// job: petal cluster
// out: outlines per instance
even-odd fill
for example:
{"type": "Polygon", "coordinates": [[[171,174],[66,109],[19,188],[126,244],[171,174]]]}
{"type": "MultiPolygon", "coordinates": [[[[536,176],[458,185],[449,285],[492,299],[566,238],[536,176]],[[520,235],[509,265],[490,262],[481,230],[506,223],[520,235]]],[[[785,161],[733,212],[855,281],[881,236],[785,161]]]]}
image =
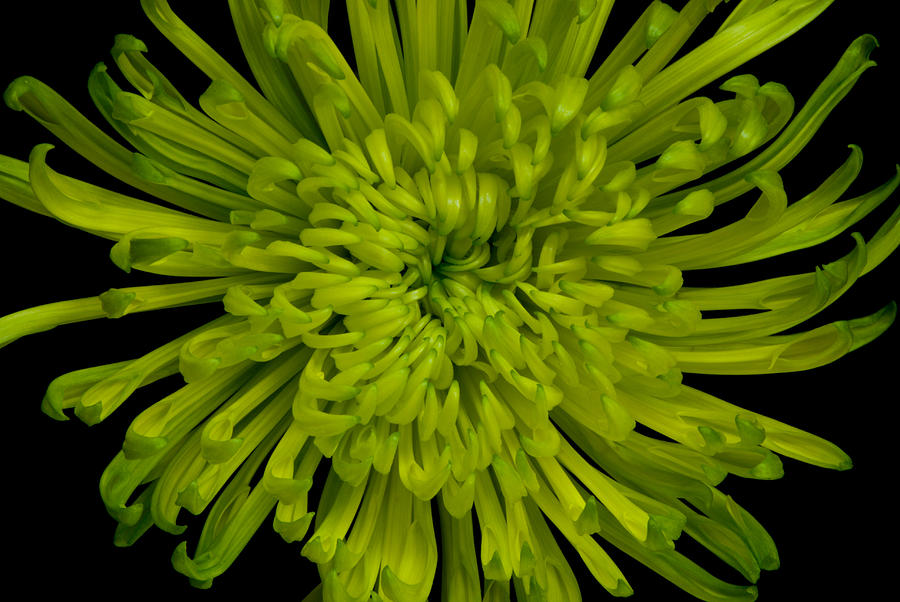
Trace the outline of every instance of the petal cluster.
{"type": "Polygon", "coordinates": [[[844,232],[891,196],[900,174],[861,196],[845,194],[863,166],[860,148],[802,199],[788,198],[780,173],[869,66],[874,37],[859,37],[800,109],[782,84],[726,74],[811,22],[830,1],[790,0],[738,2],[710,39],[679,55],[689,36],[720,1],[691,0],[679,11],[654,1],[607,57],[593,56],[614,2],[426,1],[347,0],[352,54],[328,35],[328,4],[270,0],[229,1],[236,31],[260,92],[179,19],[165,0],[141,0],[148,17],[212,81],[195,106],[147,58],[143,41],[118,35],[111,54],[119,75],[99,63],[87,81],[91,99],[120,139],[108,136],[44,83],[27,76],[13,81],[3,97],[10,107],[28,113],[68,146],[139,192],[129,197],[60,173],[49,166],[51,145],[37,145],[26,162],[0,156],[0,197],[111,241],[110,258],[118,268],[184,278],[180,282],[109,290],[95,297],[57,302],[0,317],[0,345],[62,324],[196,303],[222,303],[222,316],[134,359],[60,375],[47,389],[42,409],[56,419],[105,420],[140,387],[179,373],[185,385],[137,413],[100,483],[103,501],[118,525],[115,542],[129,546],[152,526],[180,535],[185,512],[208,515],[197,546],[178,545],[171,562],[201,588],[226,570],[265,521],[318,566],[321,582],[309,599],[425,601],[440,568],[443,600],[576,600],[582,597],[566,546],[572,546],[598,584],[617,597],[633,590],[603,546],[614,545],[701,600],[750,600],[761,571],[778,568],[776,545],[760,524],[717,485],[729,474],[756,479],[779,478],[782,455],[827,468],[848,469],[851,461],[835,444],[684,384],[683,374],[758,374],[815,369],[871,341],[889,326],[897,312],[893,303],[873,315],[803,330],[796,328],[832,303],[900,245],[900,209],[844,257],[806,273],[731,286],[689,287],[691,270],[737,266],[817,245],[844,232]],[[690,537],[735,569],[748,583],[726,584],[677,551],[676,539],[690,537]],[[750,201],[745,216],[729,224],[703,227],[717,206],[739,198],[750,201]],[[721,83],[713,98],[693,95],[713,81],[721,83]]]}

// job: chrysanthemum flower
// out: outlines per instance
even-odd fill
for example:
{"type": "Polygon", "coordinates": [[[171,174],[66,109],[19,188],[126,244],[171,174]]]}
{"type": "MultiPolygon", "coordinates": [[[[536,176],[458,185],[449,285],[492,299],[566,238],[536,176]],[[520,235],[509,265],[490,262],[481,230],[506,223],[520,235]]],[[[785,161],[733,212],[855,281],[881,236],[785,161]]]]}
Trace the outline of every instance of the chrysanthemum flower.
{"type": "Polygon", "coordinates": [[[90,97],[120,139],[107,135],[38,79],[19,77],[6,90],[5,103],[32,116],[72,149],[137,190],[133,196],[107,190],[53,170],[49,144],[36,146],[27,162],[0,156],[0,197],[111,241],[110,258],[119,268],[182,278],[181,282],[111,289],[97,296],[43,305],[0,318],[0,344],[62,324],[197,303],[223,303],[223,315],[142,356],[62,374],[47,389],[42,409],[59,420],[71,413],[91,425],[106,419],[139,388],[180,372],[185,384],[137,414],[99,484],[104,503],[117,522],[116,543],[129,546],[152,526],[180,535],[186,512],[208,516],[197,546],[177,545],[172,564],[201,588],[225,571],[265,521],[318,566],[321,579],[310,600],[426,600],[440,568],[442,600],[580,599],[571,563],[582,561],[599,585],[618,597],[633,589],[603,548],[615,546],[702,600],[754,599],[760,571],[779,566],[773,539],[746,510],[716,487],[728,474],[761,480],[780,477],[782,455],[827,468],[849,469],[848,455],[826,440],[690,387],[683,374],[758,374],[805,370],[826,364],[876,338],[892,322],[895,308],[806,330],[797,327],[832,303],[900,244],[900,210],[845,256],[808,273],[720,287],[690,286],[691,270],[739,266],[819,244],[844,232],[890,196],[900,176],[858,196],[845,194],[862,166],[859,148],[805,197],[789,198],[779,174],[868,67],[874,37],[858,38],[802,107],[778,84],[730,72],[814,20],[828,0],[742,0],[710,38],[679,55],[690,35],[720,1],[690,0],[680,12],[654,1],[610,54],[591,61],[614,2],[476,2],[470,15],[464,2],[347,1],[355,69],[327,33],[328,3],[231,1],[232,17],[260,93],[176,16],[164,0],[141,0],[150,21],[213,81],[194,107],[149,60],[141,40],[119,35],[111,52],[119,74],[101,64],[89,76],[90,97]],[[679,552],[681,538],[692,538],[742,575],[745,583],[725,583],[679,552]],[[719,204],[750,198],[745,216],[726,226],[702,227],[719,204]],[[714,81],[722,90],[711,98],[691,96],[714,81]]]}

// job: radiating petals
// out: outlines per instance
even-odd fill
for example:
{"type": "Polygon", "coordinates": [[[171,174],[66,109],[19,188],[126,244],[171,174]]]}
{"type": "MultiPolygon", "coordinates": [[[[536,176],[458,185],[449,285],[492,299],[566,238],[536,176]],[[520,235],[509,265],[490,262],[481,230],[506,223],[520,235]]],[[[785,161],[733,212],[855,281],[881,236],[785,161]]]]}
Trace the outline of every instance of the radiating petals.
{"type": "Polygon", "coordinates": [[[872,63],[873,37],[860,36],[798,112],[786,86],[745,74],[730,76],[705,98],[690,95],[799,30],[829,5],[831,0],[744,0],[733,7],[709,41],[687,45],[720,0],[689,0],[680,11],[654,1],[593,72],[588,72],[614,3],[608,0],[476,0],[473,8],[460,0],[348,0],[349,47],[340,48],[328,33],[328,1],[230,0],[229,12],[260,93],[174,13],[166,0],[141,0],[152,23],[211,80],[194,104],[146,58],[147,45],[131,36],[116,36],[112,58],[131,90],[100,63],[88,79],[88,92],[103,118],[131,148],[106,135],[52,90],[30,76],[14,80],[3,98],[102,169],[138,190],[129,196],[55,172],[45,160],[51,145],[36,145],[27,163],[0,155],[0,195],[15,204],[113,242],[108,256],[117,267],[194,280],[109,290],[93,297],[40,305],[0,318],[0,346],[56,325],[221,300],[221,316],[133,359],[68,372],[50,383],[41,408],[61,421],[69,410],[89,425],[106,419],[140,388],[179,373],[184,382],[137,414],[100,481],[101,499],[118,525],[114,542],[129,546],[152,526],[180,535],[184,510],[207,517],[197,545],[179,544],[172,556],[173,567],[202,588],[227,569],[270,515],[273,529],[319,567],[320,582],[305,600],[419,602],[429,598],[440,565],[443,601],[540,600],[566,602],[589,598],[571,566],[570,544],[598,584],[615,597],[638,591],[605,550],[610,543],[700,600],[754,600],[761,572],[780,565],[774,541],[754,517],[716,487],[728,476],[764,480],[782,477],[781,455],[838,471],[851,467],[849,456],[829,441],[690,387],[684,374],[774,374],[820,367],[875,339],[896,317],[893,303],[869,316],[793,331],[839,298],[900,245],[900,209],[843,257],[804,273],[727,286],[695,287],[693,270],[738,266],[811,247],[836,237],[877,209],[900,185],[900,171],[875,190],[844,198],[863,165],[859,147],[812,191],[795,200],[788,172],[780,173],[872,63]],[[681,538],[691,538],[750,583],[727,584],[682,554],[681,538]],[[703,228],[718,206],[754,190],[742,219],[703,228]]]}

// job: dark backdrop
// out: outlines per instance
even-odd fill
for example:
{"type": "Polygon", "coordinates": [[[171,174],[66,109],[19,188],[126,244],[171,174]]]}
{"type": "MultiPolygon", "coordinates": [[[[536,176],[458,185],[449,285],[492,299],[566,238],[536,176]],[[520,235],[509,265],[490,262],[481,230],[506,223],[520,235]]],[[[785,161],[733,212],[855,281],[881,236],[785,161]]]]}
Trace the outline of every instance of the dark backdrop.
{"type": "MultiPolygon", "coordinates": [[[[104,466],[118,449],[130,419],[165,388],[139,395],[106,422],[89,429],[79,422],[55,423],[38,410],[45,386],[56,374],[139,355],[220,311],[218,307],[198,307],[69,326],[23,339],[0,351],[5,465],[1,485],[8,556],[3,565],[7,583],[20,583],[35,593],[88,594],[99,600],[164,594],[179,599],[230,599],[238,592],[300,600],[318,579],[313,566],[265,525],[232,568],[207,592],[194,590],[169,565],[169,556],[180,539],[154,530],[129,550],[112,547],[113,525],[98,496],[97,481],[104,466]]],[[[785,459],[785,478],[771,483],[728,479],[722,487],[762,521],[780,546],[782,569],[764,574],[759,584],[762,600],[829,599],[873,599],[894,577],[892,483],[896,457],[897,353],[900,331],[896,326],[869,346],[827,367],[794,375],[692,378],[688,381],[738,404],[824,436],[842,446],[856,462],[853,470],[838,474],[785,459]]],[[[897,159],[898,117],[894,84],[900,71],[900,36],[893,25],[890,1],[837,1],[815,24],[739,71],[787,84],[800,105],[856,35],[873,32],[883,44],[873,57],[881,66],[867,72],[810,145],[782,175],[793,200],[810,191],[847,157],[846,144],[859,143],[867,157],[863,173],[851,191],[863,192],[890,178],[897,159]]],[[[153,29],[134,2],[46,3],[8,3],[0,14],[0,83],[22,74],[35,75],[58,90],[93,119],[101,120],[86,94],[86,78],[95,61],[106,60],[115,33],[132,33],[148,43],[151,58],[190,99],[196,99],[209,82],[153,29]]],[[[158,279],[137,273],[127,276],[107,260],[109,243],[6,204],[0,204],[0,254],[4,273],[0,290],[0,315],[37,304],[96,294],[110,287],[151,283],[158,279]]],[[[899,259],[893,257],[820,316],[812,325],[869,314],[898,296],[899,259]]],[[[173,8],[238,68],[247,71],[230,27],[225,3],[173,1],[173,8]]],[[[24,159],[33,145],[53,138],[26,116],[1,107],[0,114],[0,152],[24,159]]],[[[809,269],[843,255],[853,246],[847,234],[823,248],[745,268],[748,279],[809,269]]],[[[682,600],[688,597],[640,565],[610,549],[642,600],[682,600]]],[[[107,186],[110,179],[62,146],[49,155],[52,167],[107,186]]],[[[610,31],[621,33],[644,3],[621,0],[613,12],[610,31]]],[[[869,236],[897,203],[897,196],[859,229],[869,236]]],[[[193,520],[190,531],[195,539],[203,522],[193,520]]],[[[609,49],[615,32],[600,44],[609,49]]]]}

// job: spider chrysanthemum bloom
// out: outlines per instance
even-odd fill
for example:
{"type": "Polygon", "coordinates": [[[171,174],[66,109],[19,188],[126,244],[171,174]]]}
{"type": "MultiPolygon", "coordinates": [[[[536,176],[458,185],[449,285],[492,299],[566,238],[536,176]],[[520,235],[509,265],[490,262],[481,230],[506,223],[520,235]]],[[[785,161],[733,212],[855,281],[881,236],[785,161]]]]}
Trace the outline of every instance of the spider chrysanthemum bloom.
{"type": "Polygon", "coordinates": [[[745,0],[735,5],[711,40],[672,60],[716,1],[690,1],[680,12],[653,2],[617,47],[587,72],[613,2],[477,2],[470,19],[464,2],[347,2],[356,71],[326,33],[327,3],[231,1],[232,15],[261,95],[159,1],[143,1],[148,17],[213,80],[195,108],[146,58],[140,40],[121,35],[112,52],[120,77],[101,65],[89,77],[90,96],[124,143],[108,136],[32,77],[15,80],[6,92],[6,104],[31,114],[66,144],[137,190],[133,197],[100,189],[50,169],[47,144],[36,147],[27,163],[1,158],[0,196],[115,242],[109,256],[120,267],[185,278],[183,283],[110,290],[96,297],[42,306],[0,319],[0,342],[69,322],[201,302],[223,302],[224,316],[134,360],[79,370],[56,379],[47,392],[43,409],[59,419],[69,410],[89,424],[104,420],[139,387],[180,372],[187,384],[138,414],[100,483],[103,500],[118,524],[117,542],[128,545],[152,526],[180,534],[183,511],[209,515],[196,550],[180,544],[172,562],[200,586],[222,573],[265,520],[319,566],[323,600],[424,600],[440,566],[444,600],[505,599],[512,583],[520,599],[575,600],[580,594],[569,562],[579,555],[600,585],[619,596],[632,590],[602,546],[619,547],[695,596],[706,599],[749,599],[756,595],[749,583],[725,584],[677,552],[677,538],[692,537],[752,582],[779,563],[771,538],[745,510],[715,487],[727,474],[766,479],[781,476],[780,454],[829,468],[849,468],[848,456],[824,440],[682,384],[682,373],[747,374],[801,370],[825,364],[876,337],[893,319],[893,305],[870,317],[784,334],[820,311],[891,252],[900,238],[897,215],[845,257],[811,273],[718,288],[683,287],[686,270],[742,265],[820,243],[847,229],[891,194],[898,178],[860,197],[844,196],[861,165],[859,149],[812,193],[789,203],[779,173],[868,66],[874,38],[861,37],[799,111],[783,86],[744,75],[723,79],[721,98],[689,97],[814,19],[830,2],[745,0]],[[717,205],[753,194],[747,216],[719,229],[678,231],[709,216],[717,205]],[[325,482],[320,500],[309,504],[313,475],[325,482]]]}

